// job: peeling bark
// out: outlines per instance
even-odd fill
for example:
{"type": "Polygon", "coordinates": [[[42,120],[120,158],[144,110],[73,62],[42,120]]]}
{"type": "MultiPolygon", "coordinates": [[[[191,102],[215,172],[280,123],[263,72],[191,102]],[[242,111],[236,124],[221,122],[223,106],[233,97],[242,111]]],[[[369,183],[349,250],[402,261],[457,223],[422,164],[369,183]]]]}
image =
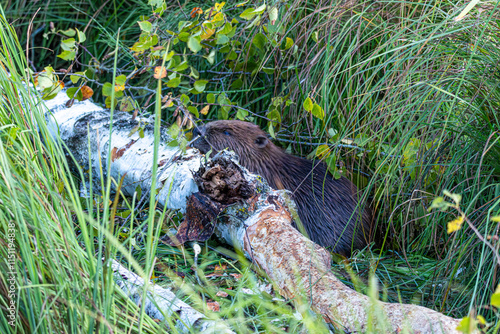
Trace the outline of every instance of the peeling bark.
{"type": "Polygon", "coordinates": [[[330,256],[326,251],[303,236],[291,227],[291,217],[284,204],[273,200],[274,204],[261,208],[245,223],[247,227],[244,242],[244,250],[250,254],[254,262],[267,273],[278,288],[280,295],[290,299],[304,299],[311,304],[313,310],[322,315],[325,321],[333,324],[338,328],[352,332],[365,331],[369,325],[369,317],[368,312],[384,315],[391,328],[383,328],[383,322],[372,327],[377,328],[377,332],[393,332],[398,333],[405,328],[414,333],[459,333],[456,329],[460,321],[427,308],[415,305],[386,303],[378,301],[372,301],[367,297],[347,287],[330,272],[330,256]]]}
{"type": "MultiPolygon", "coordinates": [[[[270,190],[261,177],[250,174],[242,167],[243,175],[247,182],[246,186],[228,180],[236,173],[224,173],[224,163],[219,163],[220,169],[207,171],[201,177],[203,191],[213,199],[225,199],[225,205],[231,202],[231,196],[227,197],[227,190],[239,198],[239,202],[227,207],[224,221],[216,226],[215,232],[225,241],[243,249],[250,258],[270,276],[281,295],[287,298],[307,301],[326,321],[351,332],[363,331],[371,326],[382,331],[399,332],[404,328],[414,333],[455,333],[459,321],[423,307],[404,304],[394,304],[372,301],[341,283],[330,271],[330,256],[327,251],[303,236],[291,226],[293,203],[288,200],[285,192],[270,190]],[[384,321],[374,325],[370,314],[384,314],[391,328],[383,329],[384,321]]],[[[74,104],[69,110],[63,106],[68,99],[64,93],[60,93],[55,99],[46,103],[53,113],[47,117],[54,135],[60,134],[79,163],[85,166],[89,166],[88,139],[91,145],[90,163],[97,172],[101,160],[104,170],[108,145],[113,145],[111,176],[117,179],[126,173],[124,192],[131,195],[139,184],[143,192],[148,192],[151,182],[153,136],[151,126],[146,127],[144,139],[135,134],[129,137],[129,132],[136,124],[128,114],[116,113],[113,128],[113,139],[109,141],[109,113],[88,101],[74,104]]],[[[159,153],[160,179],[162,188],[158,196],[159,203],[186,212],[186,198],[198,190],[192,174],[200,165],[200,156],[191,151],[181,159],[175,159],[176,150],[164,144],[170,139],[163,129],[159,153]]],[[[230,159],[223,155],[221,161],[230,159]]],[[[94,177],[100,177],[99,173],[94,173],[94,177]]]]}

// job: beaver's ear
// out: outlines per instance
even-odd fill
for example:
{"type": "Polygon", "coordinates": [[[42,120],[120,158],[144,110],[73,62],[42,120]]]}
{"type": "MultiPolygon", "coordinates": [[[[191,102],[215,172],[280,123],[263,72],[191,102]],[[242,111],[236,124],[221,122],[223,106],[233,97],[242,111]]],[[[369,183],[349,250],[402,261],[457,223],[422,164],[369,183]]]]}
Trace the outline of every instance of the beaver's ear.
{"type": "Polygon", "coordinates": [[[256,139],[255,141],[256,145],[260,148],[264,148],[267,144],[268,143],[268,139],[264,136],[263,135],[259,135],[256,139]]]}

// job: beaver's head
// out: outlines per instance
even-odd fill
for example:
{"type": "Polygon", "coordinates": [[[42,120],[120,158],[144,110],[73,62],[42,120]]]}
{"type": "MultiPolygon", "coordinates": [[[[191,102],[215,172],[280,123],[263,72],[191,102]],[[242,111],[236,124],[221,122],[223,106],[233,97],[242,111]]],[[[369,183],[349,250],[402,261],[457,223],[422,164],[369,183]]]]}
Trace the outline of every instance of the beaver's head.
{"type": "Polygon", "coordinates": [[[203,153],[208,152],[211,148],[215,153],[226,148],[235,152],[240,157],[240,163],[246,165],[250,159],[266,159],[268,156],[267,152],[272,144],[268,139],[265,132],[261,130],[258,126],[248,122],[233,120],[223,120],[208,123],[204,126],[193,129],[193,137],[200,137],[191,145],[197,148],[203,153]]]}
{"type": "Polygon", "coordinates": [[[200,137],[191,145],[204,153],[208,152],[211,148],[215,153],[226,148],[235,152],[239,157],[239,163],[251,172],[262,175],[274,189],[285,189],[284,182],[283,173],[288,173],[296,169],[301,160],[292,156],[287,155],[269,140],[265,132],[255,125],[251,123],[237,120],[225,120],[223,121],[216,121],[208,123],[204,126],[196,128],[193,132],[193,137],[200,137]]]}

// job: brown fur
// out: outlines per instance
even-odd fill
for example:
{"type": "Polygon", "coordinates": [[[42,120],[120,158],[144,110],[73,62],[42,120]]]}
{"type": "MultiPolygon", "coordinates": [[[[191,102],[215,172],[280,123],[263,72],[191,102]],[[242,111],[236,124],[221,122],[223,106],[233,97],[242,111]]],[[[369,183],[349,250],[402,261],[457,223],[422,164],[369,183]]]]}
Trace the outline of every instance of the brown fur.
{"type": "Polygon", "coordinates": [[[197,129],[192,133],[201,137],[192,144],[204,153],[210,150],[219,151],[227,148],[233,151],[239,156],[240,164],[252,172],[262,175],[273,188],[291,190],[293,198],[297,205],[298,214],[308,236],[315,242],[324,247],[329,247],[336,252],[347,255],[354,249],[361,248],[366,245],[371,217],[370,211],[367,207],[363,208],[358,203],[356,186],[346,178],[335,179],[328,173],[326,165],[321,162],[314,162],[288,154],[268,140],[266,134],[257,126],[249,122],[235,121],[215,121],[197,129]]]}

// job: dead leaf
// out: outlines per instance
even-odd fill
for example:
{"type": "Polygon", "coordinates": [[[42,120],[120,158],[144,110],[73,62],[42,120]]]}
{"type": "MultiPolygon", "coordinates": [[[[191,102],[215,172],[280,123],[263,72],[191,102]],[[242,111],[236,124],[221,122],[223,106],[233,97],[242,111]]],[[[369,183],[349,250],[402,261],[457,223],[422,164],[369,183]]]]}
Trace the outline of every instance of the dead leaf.
{"type": "Polygon", "coordinates": [[[82,101],[86,100],[93,96],[94,91],[93,90],[93,89],[88,86],[85,85],[81,87],[81,90],[80,88],[83,98],[82,96],[82,101]]]}
{"type": "Polygon", "coordinates": [[[158,66],[154,68],[154,78],[156,79],[160,79],[166,77],[167,73],[166,67],[158,66]]]}
{"type": "Polygon", "coordinates": [[[216,295],[216,296],[221,297],[227,297],[228,295],[228,293],[224,291],[218,291],[216,295]]]}
{"type": "Polygon", "coordinates": [[[191,18],[193,18],[197,15],[199,15],[203,13],[203,10],[199,7],[194,7],[191,12],[190,14],[191,18]]]}
{"type": "Polygon", "coordinates": [[[226,270],[228,265],[224,264],[220,266],[218,265],[216,265],[215,268],[214,273],[218,275],[222,275],[226,270]]]}
{"type": "Polygon", "coordinates": [[[242,275],[243,274],[237,274],[234,273],[230,274],[232,276],[237,280],[241,279],[242,275]]]}
{"type": "Polygon", "coordinates": [[[118,148],[117,147],[113,147],[112,151],[111,152],[111,161],[114,162],[117,157],[117,152],[118,148]]]}
{"type": "Polygon", "coordinates": [[[212,302],[207,302],[207,305],[208,309],[214,312],[218,312],[220,311],[220,307],[219,303],[218,303],[214,301],[212,302]]]}
{"type": "Polygon", "coordinates": [[[204,115],[207,115],[209,111],[210,105],[207,105],[201,109],[200,113],[204,115]]]}

